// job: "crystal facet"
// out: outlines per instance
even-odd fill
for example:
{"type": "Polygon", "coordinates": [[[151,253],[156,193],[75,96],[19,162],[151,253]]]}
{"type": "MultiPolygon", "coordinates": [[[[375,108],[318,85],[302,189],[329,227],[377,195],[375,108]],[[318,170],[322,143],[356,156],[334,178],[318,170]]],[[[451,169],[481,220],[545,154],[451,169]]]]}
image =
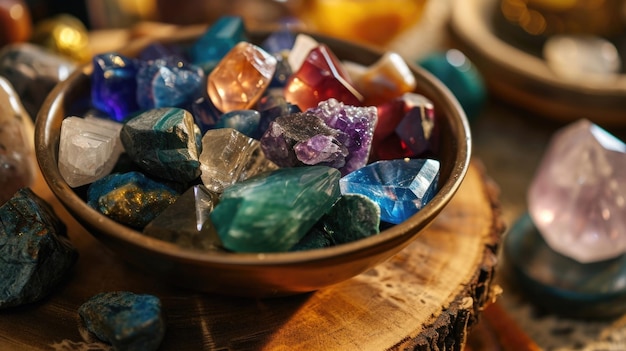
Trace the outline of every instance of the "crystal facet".
{"type": "Polygon", "coordinates": [[[136,61],[130,58],[114,53],[106,53],[93,56],[93,71],[91,75],[91,97],[93,106],[107,113],[113,119],[117,121],[124,121],[130,114],[139,111],[139,106],[136,99],[137,89],[137,84],[136,77],[139,66],[136,61]]]}
{"type": "Polygon", "coordinates": [[[240,109],[248,109],[254,106],[270,83],[276,69],[277,62],[276,58],[257,46],[247,42],[240,42],[230,51],[226,55],[209,75],[207,81],[207,88],[208,96],[218,109],[224,112],[240,109]]]}
{"type": "Polygon", "coordinates": [[[201,167],[201,178],[205,186],[212,191],[220,193],[227,187],[232,185],[239,181],[245,180],[259,173],[271,170],[276,170],[278,166],[266,158],[260,147],[259,141],[249,137],[231,128],[221,128],[207,131],[202,139],[202,152],[200,156],[201,167]]]}
{"type": "Polygon", "coordinates": [[[34,154],[33,121],[21,103],[18,95],[9,82],[4,78],[0,76],[0,206],[12,197],[19,188],[29,186],[34,182],[36,169],[34,154]]]}
{"type": "Polygon", "coordinates": [[[56,215],[51,207],[28,188],[22,188],[10,200],[0,207],[0,309],[21,305],[37,301],[49,295],[62,281],[76,261],[78,254],[77,250],[71,244],[66,234],[66,227],[56,215]]]}
{"type": "Polygon", "coordinates": [[[111,344],[114,350],[151,351],[157,351],[165,333],[165,323],[161,310],[161,303],[158,297],[146,294],[136,294],[125,291],[102,292],[90,298],[79,307],[78,313],[87,330],[92,333],[99,339],[111,344]]]}
{"type": "Polygon", "coordinates": [[[123,149],[119,136],[122,124],[111,120],[94,117],[84,118],[70,116],[64,119],[61,125],[58,158],[59,171],[70,187],[76,187],[90,183],[107,175],[112,171],[123,149]]]}
{"type": "Polygon", "coordinates": [[[227,188],[222,195],[219,203],[211,214],[211,218],[226,249],[241,252],[276,252],[287,251],[301,239],[306,233],[332,206],[340,196],[338,182],[341,174],[336,169],[322,166],[309,166],[311,167],[285,168],[262,174],[227,188]]]}
{"type": "Polygon", "coordinates": [[[200,164],[198,159],[201,148],[201,136],[199,128],[195,125],[193,117],[188,111],[178,108],[160,108],[147,111],[133,118],[124,124],[120,136],[126,152],[141,169],[154,176],[175,181],[186,182],[196,179],[200,174],[200,164]]]}
{"type": "Polygon", "coordinates": [[[594,262],[608,259],[624,254],[626,250],[626,171],[626,144],[587,120],[580,120],[561,129],[553,136],[529,189],[528,196],[529,212],[538,229],[553,250],[581,262],[594,262]]]}
{"type": "Polygon", "coordinates": [[[379,204],[381,212],[381,220],[389,223],[398,224],[404,221],[424,207],[434,196],[437,190],[440,167],[439,161],[428,159],[405,159],[403,160],[388,160],[375,162],[344,176],[340,181],[341,193],[345,195],[354,193],[364,195],[379,204]]]}
{"type": "Polygon", "coordinates": [[[242,18],[235,16],[222,16],[195,42],[190,51],[191,61],[198,65],[209,68],[214,66],[219,61],[234,47],[240,42],[246,41],[245,26],[242,18]]]}
{"type": "Polygon", "coordinates": [[[201,87],[204,80],[204,73],[201,68],[188,64],[176,57],[168,57],[147,62],[143,62],[137,72],[137,102],[142,109],[149,109],[161,107],[183,107],[192,102],[201,94],[201,87]]]}

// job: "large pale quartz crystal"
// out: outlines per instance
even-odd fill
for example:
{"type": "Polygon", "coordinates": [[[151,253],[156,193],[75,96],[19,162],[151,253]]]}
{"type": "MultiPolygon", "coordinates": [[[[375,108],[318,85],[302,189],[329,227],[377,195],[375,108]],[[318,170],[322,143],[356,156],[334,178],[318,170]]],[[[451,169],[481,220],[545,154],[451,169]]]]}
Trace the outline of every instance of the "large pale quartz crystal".
{"type": "Polygon", "coordinates": [[[88,117],[84,118],[72,116],[64,119],[61,126],[59,149],[59,172],[71,188],[91,183],[109,174],[114,167],[123,149],[119,136],[122,124],[111,120],[94,117],[88,117]]]}
{"type": "Polygon", "coordinates": [[[529,189],[528,198],[530,215],[549,246],[554,250],[564,255],[584,263],[604,260],[623,255],[626,251],[626,144],[599,127],[586,120],[580,120],[557,132],[553,137],[529,189]]]}

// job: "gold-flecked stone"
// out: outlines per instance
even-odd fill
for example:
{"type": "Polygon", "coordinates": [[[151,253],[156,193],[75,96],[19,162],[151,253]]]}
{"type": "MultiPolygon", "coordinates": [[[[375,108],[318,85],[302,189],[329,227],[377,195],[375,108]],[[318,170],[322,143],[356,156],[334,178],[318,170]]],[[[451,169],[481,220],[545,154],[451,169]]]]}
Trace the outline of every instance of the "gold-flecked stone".
{"type": "Polygon", "coordinates": [[[35,27],[31,40],[32,42],[43,46],[62,55],[73,59],[79,62],[85,62],[89,60],[91,56],[88,44],[88,32],[85,26],[80,20],[73,16],[66,14],[62,14],[39,22],[35,27]]]}

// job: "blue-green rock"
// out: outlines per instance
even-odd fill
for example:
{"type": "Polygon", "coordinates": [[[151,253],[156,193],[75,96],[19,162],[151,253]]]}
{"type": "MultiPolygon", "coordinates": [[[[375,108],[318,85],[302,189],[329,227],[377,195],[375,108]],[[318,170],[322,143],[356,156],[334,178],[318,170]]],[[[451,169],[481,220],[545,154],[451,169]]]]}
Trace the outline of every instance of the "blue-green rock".
{"type": "Polygon", "coordinates": [[[138,172],[130,172],[122,174],[117,173],[106,176],[96,181],[89,186],[87,193],[87,201],[88,205],[117,222],[139,229],[143,228],[169,206],[175,202],[179,195],[176,191],[161,183],[153,180],[138,172]]]}
{"type": "Polygon", "coordinates": [[[22,188],[8,201],[0,209],[0,309],[21,305],[37,301],[49,295],[63,280],[77,259],[78,253],[71,243],[66,235],[66,228],[56,215],[51,207],[28,188],[22,188]]]}
{"type": "Polygon", "coordinates": [[[125,123],[120,133],[120,137],[126,152],[133,161],[145,172],[156,177],[182,182],[189,182],[200,176],[200,163],[198,158],[201,150],[201,133],[199,128],[195,123],[191,113],[181,108],[168,107],[149,110],[136,116],[125,123]]]}
{"type": "Polygon", "coordinates": [[[98,294],[92,297],[79,307],[78,313],[86,328],[99,339],[111,344],[114,350],[137,351],[144,351],[157,350],[160,345],[165,333],[165,324],[161,311],[161,303],[158,297],[145,294],[135,294],[130,292],[121,291],[117,292],[107,292],[98,294]]]}
{"type": "Polygon", "coordinates": [[[324,166],[310,166],[312,167],[285,168],[259,175],[226,188],[221,197],[219,203],[211,214],[211,219],[215,226],[224,247],[229,250],[240,252],[274,252],[287,251],[300,240],[323,215],[327,213],[340,196],[339,187],[340,172],[336,169],[324,166]]]}
{"type": "Polygon", "coordinates": [[[190,49],[189,54],[193,63],[205,67],[205,72],[209,71],[238,43],[242,41],[248,41],[244,22],[242,17],[236,16],[222,16],[194,43],[190,49]]]}

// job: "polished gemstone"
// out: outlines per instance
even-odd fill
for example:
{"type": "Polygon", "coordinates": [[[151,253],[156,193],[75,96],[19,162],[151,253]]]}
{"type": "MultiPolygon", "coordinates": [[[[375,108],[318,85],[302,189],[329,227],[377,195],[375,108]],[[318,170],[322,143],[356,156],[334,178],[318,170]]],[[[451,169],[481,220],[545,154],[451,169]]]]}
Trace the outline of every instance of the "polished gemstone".
{"type": "Polygon", "coordinates": [[[144,227],[170,205],[174,203],[179,196],[178,192],[163,184],[153,180],[138,172],[129,172],[127,173],[113,173],[96,181],[89,186],[87,196],[88,205],[108,217],[118,222],[140,230],[144,227]]]}
{"type": "Polygon", "coordinates": [[[30,41],[59,54],[81,63],[88,62],[92,54],[89,45],[89,39],[88,30],[81,20],[74,16],[67,13],[63,13],[54,16],[39,20],[36,22],[30,41]]]}
{"type": "Polygon", "coordinates": [[[308,112],[303,112],[279,117],[271,123],[269,128],[260,140],[263,151],[268,158],[281,167],[291,167],[307,165],[323,165],[333,167],[338,169],[345,166],[348,149],[336,139],[339,132],[327,126],[322,118],[308,112]]]}
{"type": "Polygon", "coordinates": [[[243,134],[232,128],[221,128],[207,131],[202,139],[202,151],[200,155],[201,169],[201,178],[205,186],[212,191],[220,193],[226,188],[236,183],[247,179],[257,174],[278,168],[278,166],[265,157],[258,141],[243,134]]]}
{"type": "Polygon", "coordinates": [[[0,309],[22,305],[41,300],[52,293],[65,278],[76,261],[79,253],[72,245],[66,234],[66,228],[50,206],[28,188],[21,188],[10,200],[0,207],[0,309]]]}
{"type": "Polygon", "coordinates": [[[44,100],[55,86],[60,82],[65,80],[76,69],[76,65],[73,61],[58,54],[49,51],[42,47],[29,43],[18,43],[4,46],[0,51],[0,75],[6,78],[12,85],[20,97],[22,102],[32,119],[34,120],[44,100]]]}
{"type": "Polygon", "coordinates": [[[58,165],[60,174],[70,187],[76,187],[90,183],[107,175],[112,171],[123,149],[119,136],[123,124],[107,119],[101,119],[96,117],[84,118],[71,116],[64,119],[61,125],[58,158],[58,165]]]}
{"type": "Polygon", "coordinates": [[[21,103],[17,93],[6,79],[0,76],[0,205],[10,199],[18,189],[33,185],[37,168],[34,155],[34,128],[32,119],[21,103]]]}
{"type": "Polygon", "coordinates": [[[222,112],[218,110],[209,98],[203,96],[194,100],[189,106],[188,110],[192,113],[194,120],[196,124],[200,129],[203,135],[207,130],[215,128],[215,125],[219,119],[222,114],[222,112]]]}
{"type": "Polygon", "coordinates": [[[207,88],[208,96],[218,109],[224,112],[240,109],[248,109],[253,107],[268,87],[275,72],[277,63],[276,58],[257,46],[247,42],[240,42],[230,51],[226,55],[217,65],[209,75],[207,81],[207,88]]]}
{"type": "Polygon", "coordinates": [[[288,57],[288,62],[293,72],[298,71],[304,62],[311,51],[320,45],[314,38],[306,34],[301,33],[296,36],[293,47],[289,52],[288,57]]]}
{"type": "Polygon", "coordinates": [[[583,80],[588,79],[604,81],[610,81],[616,79],[620,71],[622,65],[620,56],[616,47],[608,40],[600,37],[579,35],[556,35],[548,38],[543,48],[543,55],[549,67],[561,78],[571,80],[583,80]]]}
{"type": "Polygon", "coordinates": [[[626,166],[626,144],[596,125],[586,120],[580,120],[561,129],[554,134],[531,183],[528,193],[529,212],[535,224],[551,248],[564,255],[584,263],[609,259],[626,253],[626,166]]]}
{"type": "Polygon", "coordinates": [[[366,165],[370,153],[375,126],[377,122],[377,109],[374,107],[363,107],[351,106],[331,98],[318,104],[316,107],[308,111],[321,118],[329,127],[339,132],[336,138],[339,143],[347,148],[348,154],[345,159],[345,165],[340,168],[342,175],[347,174],[366,165]]]}
{"type": "Polygon", "coordinates": [[[348,74],[343,67],[339,60],[325,44],[321,44],[311,50],[298,70],[294,72],[286,83],[284,92],[286,100],[297,105],[303,110],[316,107],[319,103],[329,99],[334,98],[348,105],[361,106],[361,102],[364,98],[354,87],[348,74]]]}
{"type": "Polygon", "coordinates": [[[173,204],[169,206],[163,211],[153,220],[147,224],[143,231],[145,235],[169,242],[188,249],[205,250],[215,249],[220,246],[219,239],[211,222],[209,216],[219,198],[218,194],[209,190],[202,185],[195,185],[190,188],[181,195],[173,204]]]}
{"type": "Polygon", "coordinates": [[[137,112],[140,108],[137,102],[137,74],[139,67],[137,62],[133,59],[114,53],[104,53],[93,56],[93,71],[91,75],[91,99],[94,107],[101,110],[109,115],[113,119],[117,121],[124,121],[133,113],[137,112]]]}
{"type": "Polygon", "coordinates": [[[416,80],[415,76],[406,62],[400,55],[394,52],[388,51],[373,64],[369,66],[358,69],[354,69],[355,63],[350,64],[353,69],[348,69],[348,65],[345,64],[351,78],[354,83],[354,87],[364,96],[364,105],[371,106],[375,106],[400,96],[405,93],[412,92],[416,87],[416,80]]]}
{"type": "Polygon", "coordinates": [[[231,128],[236,130],[249,137],[254,137],[257,135],[261,114],[256,110],[249,109],[247,110],[234,110],[223,114],[215,125],[215,128],[231,128]]]}
{"type": "Polygon", "coordinates": [[[166,58],[163,58],[141,63],[136,75],[137,83],[137,101],[141,109],[145,110],[154,108],[165,107],[184,107],[192,102],[196,99],[201,96],[204,79],[204,71],[199,67],[186,63],[179,58],[174,56],[170,56],[166,58]]]}
{"type": "Polygon", "coordinates": [[[137,165],[148,174],[173,181],[188,182],[197,178],[200,174],[198,157],[201,150],[201,136],[199,128],[195,125],[193,117],[188,111],[178,108],[159,108],[146,111],[136,116],[124,124],[120,136],[126,152],[137,165]]]}
{"type": "Polygon", "coordinates": [[[405,159],[401,160],[387,160],[374,162],[345,176],[340,180],[341,194],[361,194],[371,199],[379,205],[381,213],[381,220],[394,224],[398,224],[404,221],[424,207],[436,194],[440,168],[440,162],[432,159],[405,159]]]}
{"type": "Polygon", "coordinates": [[[438,151],[438,141],[439,143],[436,115],[432,101],[424,96],[416,93],[406,93],[401,96],[382,104],[377,107],[378,115],[378,120],[373,138],[372,153],[371,160],[398,159],[407,157],[412,158],[436,155],[438,151]]]}
{"type": "Polygon", "coordinates": [[[193,63],[208,68],[213,67],[233,48],[239,43],[243,41],[247,41],[246,29],[242,18],[235,16],[222,16],[194,43],[190,50],[190,56],[193,63]]]}
{"type": "Polygon", "coordinates": [[[300,240],[323,215],[327,213],[340,196],[338,182],[341,174],[336,169],[322,166],[312,166],[308,167],[286,168],[262,174],[227,188],[222,195],[220,201],[210,215],[225,248],[236,252],[276,252],[287,251],[300,240]]]}
{"type": "Polygon", "coordinates": [[[453,94],[457,98],[469,120],[473,121],[479,116],[487,99],[487,88],[482,76],[475,66],[461,51],[455,49],[451,49],[441,53],[434,53],[418,61],[419,65],[431,73],[446,85],[446,86],[453,94]]]}
{"type": "Polygon", "coordinates": [[[158,349],[164,336],[166,327],[161,308],[161,302],[158,297],[147,294],[137,294],[126,291],[112,291],[99,293],[91,297],[79,307],[78,313],[86,329],[99,339],[110,344],[114,350],[151,351],[158,349]]]}

